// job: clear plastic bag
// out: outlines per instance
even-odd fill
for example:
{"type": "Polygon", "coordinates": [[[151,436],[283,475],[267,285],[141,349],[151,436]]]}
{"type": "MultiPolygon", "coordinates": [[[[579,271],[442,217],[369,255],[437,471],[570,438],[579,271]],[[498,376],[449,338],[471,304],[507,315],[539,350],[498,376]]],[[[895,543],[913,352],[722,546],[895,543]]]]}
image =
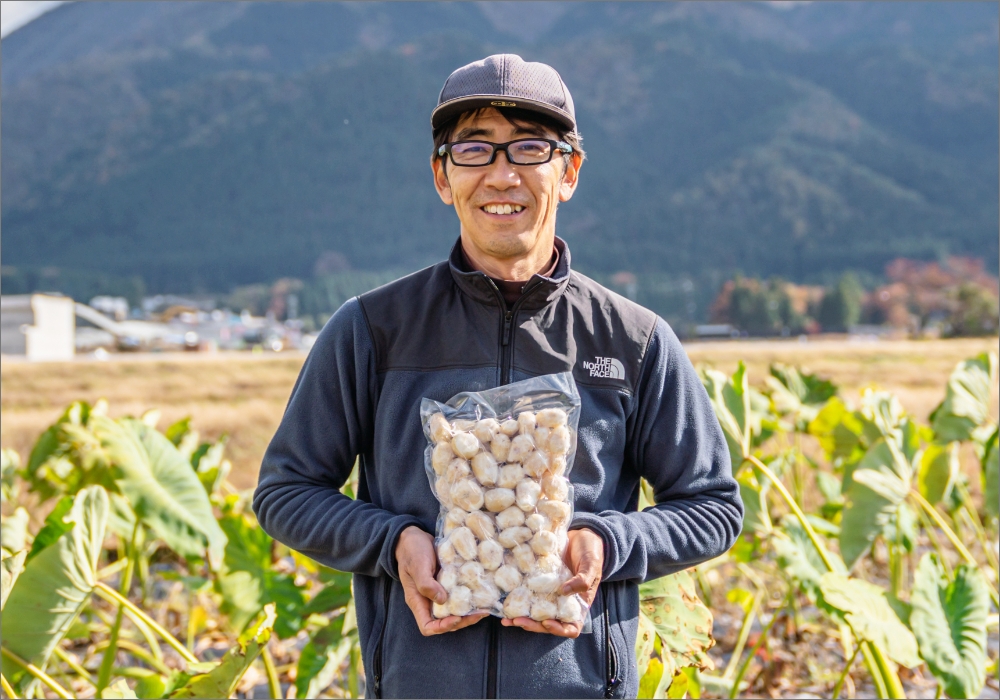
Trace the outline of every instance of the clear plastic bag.
{"type": "Polygon", "coordinates": [[[429,444],[425,451],[425,468],[431,487],[441,505],[435,540],[440,568],[436,578],[450,595],[447,603],[432,605],[435,618],[485,611],[499,617],[530,617],[536,620],[552,619],[582,624],[588,607],[578,595],[560,596],[557,589],[572,575],[562,559],[567,545],[567,532],[573,516],[573,488],[568,479],[575,454],[581,400],[571,372],[541,376],[485,391],[458,393],[445,404],[424,398],[419,415],[429,444]]]}

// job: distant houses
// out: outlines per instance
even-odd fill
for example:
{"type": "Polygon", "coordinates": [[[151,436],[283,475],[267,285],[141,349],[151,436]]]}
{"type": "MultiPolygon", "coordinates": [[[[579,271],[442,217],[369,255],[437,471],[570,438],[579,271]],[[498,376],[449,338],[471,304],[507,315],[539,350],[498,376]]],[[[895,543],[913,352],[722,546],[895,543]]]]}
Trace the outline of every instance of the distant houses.
{"type": "Polygon", "coordinates": [[[0,351],[3,355],[22,356],[31,361],[59,361],[72,359],[75,354],[75,303],[70,297],[46,294],[8,295],[0,298],[0,351]]]}

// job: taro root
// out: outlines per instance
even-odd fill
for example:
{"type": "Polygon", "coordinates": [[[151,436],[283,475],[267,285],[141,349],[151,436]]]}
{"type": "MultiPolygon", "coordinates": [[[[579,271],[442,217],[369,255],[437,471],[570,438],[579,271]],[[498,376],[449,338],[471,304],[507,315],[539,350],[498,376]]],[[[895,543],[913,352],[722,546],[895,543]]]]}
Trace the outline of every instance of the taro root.
{"type": "Polygon", "coordinates": [[[557,536],[553,532],[546,530],[541,530],[532,537],[529,543],[534,553],[539,556],[554,554],[557,550],[559,542],[557,536]]]}
{"type": "Polygon", "coordinates": [[[453,484],[462,479],[472,476],[470,465],[467,460],[460,458],[455,458],[450,462],[444,475],[447,480],[453,484]]]}
{"type": "Polygon", "coordinates": [[[526,411],[521,413],[517,416],[517,420],[519,432],[523,435],[530,435],[534,430],[536,426],[536,418],[534,412],[526,411]]]}
{"type": "Polygon", "coordinates": [[[549,469],[548,473],[554,476],[561,476],[565,473],[567,466],[567,462],[564,455],[550,455],[549,460],[549,469]]]}
{"type": "Polygon", "coordinates": [[[441,504],[448,508],[453,507],[453,502],[450,493],[452,482],[445,477],[439,477],[435,482],[434,489],[441,504]]]}
{"type": "Polygon", "coordinates": [[[534,444],[531,434],[521,434],[512,439],[510,448],[508,452],[507,462],[520,462],[534,450],[534,444]]]}
{"type": "Polygon", "coordinates": [[[481,446],[479,440],[473,435],[469,433],[461,432],[454,436],[451,443],[453,451],[458,455],[466,459],[470,459],[480,451],[481,446]]]}
{"type": "Polygon", "coordinates": [[[465,511],[459,508],[452,508],[446,513],[443,524],[443,534],[448,535],[455,529],[462,526],[465,522],[467,514],[465,511]]]}
{"type": "Polygon", "coordinates": [[[470,432],[475,427],[477,420],[458,419],[453,422],[452,427],[454,432],[470,432]]]}
{"type": "Polygon", "coordinates": [[[475,511],[481,509],[484,503],[484,493],[482,488],[474,479],[468,478],[460,480],[453,485],[451,489],[451,499],[455,505],[467,511],[475,511]]]}
{"type": "Polygon", "coordinates": [[[530,611],[530,616],[533,620],[540,621],[554,619],[557,615],[558,609],[556,603],[548,598],[540,597],[533,597],[530,611]]]}
{"type": "Polygon", "coordinates": [[[497,542],[493,540],[485,540],[479,543],[478,552],[479,560],[482,565],[482,568],[488,571],[494,571],[501,567],[503,563],[503,547],[497,542]]]}
{"type": "Polygon", "coordinates": [[[497,515],[496,520],[498,527],[502,529],[517,527],[525,524],[525,513],[515,506],[511,506],[501,512],[497,515]]]}
{"type": "Polygon", "coordinates": [[[444,474],[450,463],[455,457],[454,453],[449,442],[440,442],[435,445],[432,451],[431,462],[434,472],[439,476],[444,474]]]}
{"type": "Polygon", "coordinates": [[[484,501],[487,510],[497,513],[504,510],[512,505],[515,501],[515,492],[510,489],[499,488],[495,488],[486,492],[484,501]]]}
{"type": "Polygon", "coordinates": [[[555,592],[562,582],[561,577],[558,573],[543,573],[539,572],[528,576],[526,580],[526,584],[529,589],[537,593],[548,594],[555,592]]]}
{"type": "Polygon", "coordinates": [[[535,533],[539,532],[541,530],[550,530],[552,526],[551,520],[547,517],[539,513],[534,513],[526,517],[524,524],[535,533]]]}
{"type": "Polygon", "coordinates": [[[539,478],[546,472],[549,467],[548,461],[543,453],[536,450],[527,455],[522,461],[522,465],[525,473],[535,478],[539,478]]]}
{"type": "Polygon", "coordinates": [[[563,565],[562,560],[556,553],[541,555],[536,561],[536,571],[543,573],[558,573],[562,571],[563,565]]]}
{"type": "Polygon", "coordinates": [[[577,596],[572,595],[570,596],[560,596],[557,600],[557,613],[556,617],[561,621],[569,623],[577,623],[582,621],[584,610],[577,596]]]}
{"type": "Polygon", "coordinates": [[[494,574],[494,581],[499,588],[506,592],[512,591],[517,587],[521,585],[522,578],[520,573],[515,566],[504,564],[494,574]]]}
{"type": "Polygon", "coordinates": [[[496,540],[505,548],[511,549],[530,540],[532,537],[531,529],[522,526],[518,527],[513,527],[501,530],[496,540]]]}
{"type": "Polygon", "coordinates": [[[495,584],[487,579],[483,579],[471,588],[472,593],[471,600],[473,607],[480,610],[490,610],[498,601],[500,597],[500,593],[495,584]]]}
{"type": "Polygon", "coordinates": [[[499,470],[496,460],[493,455],[488,452],[480,452],[473,457],[471,463],[471,468],[478,481],[484,486],[493,486],[497,481],[499,470]]]}
{"type": "Polygon", "coordinates": [[[503,612],[507,618],[528,617],[530,616],[532,597],[531,591],[522,586],[516,588],[509,593],[504,601],[503,612]]]}
{"type": "Polygon", "coordinates": [[[512,437],[517,434],[519,428],[518,421],[511,419],[503,421],[500,425],[500,429],[502,433],[508,437],[512,437]]]}
{"type": "Polygon", "coordinates": [[[437,578],[439,584],[448,592],[458,584],[458,570],[452,567],[444,567],[439,572],[437,578]]]}
{"type": "Polygon", "coordinates": [[[541,480],[541,488],[544,495],[550,499],[560,501],[567,501],[569,490],[569,482],[565,477],[546,474],[541,480]]]}
{"type": "Polygon", "coordinates": [[[512,464],[508,464],[500,468],[496,486],[509,489],[514,489],[524,476],[524,470],[521,465],[516,463],[512,464]]]}
{"type": "Polygon", "coordinates": [[[465,526],[471,530],[477,539],[481,541],[495,538],[496,534],[496,528],[492,519],[488,514],[482,511],[475,511],[468,514],[465,520],[465,526]]]}
{"type": "Polygon", "coordinates": [[[538,411],[535,416],[537,425],[552,429],[556,428],[560,426],[566,425],[568,418],[566,411],[560,408],[549,408],[538,411]]]}
{"type": "Polygon", "coordinates": [[[436,443],[450,441],[452,437],[452,428],[442,413],[436,413],[431,416],[428,422],[429,432],[432,440],[436,443]]]}
{"type": "Polygon", "coordinates": [[[571,507],[566,502],[544,499],[537,503],[538,512],[549,518],[553,524],[558,525],[569,520],[571,507]]]}
{"type": "Polygon", "coordinates": [[[432,602],[432,612],[433,616],[437,619],[442,619],[451,615],[448,604],[440,604],[436,602],[432,602]]]}
{"type": "Polygon", "coordinates": [[[550,433],[550,429],[543,427],[536,427],[532,434],[536,449],[545,451],[548,450],[548,445],[550,433]]]}
{"type": "Polygon", "coordinates": [[[499,424],[495,419],[487,418],[477,422],[472,430],[472,434],[484,444],[490,443],[496,433],[499,432],[499,424]]]}
{"type": "Polygon", "coordinates": [[[508,455],[511,442],[510,437],[503,433],[499,433],[493,436],[490,446],[491,452],[498,462],[504,462],[508,459],[508,455]]]}
{"type": "Polygon", "coordinates": [[[471,588],[478,584],[485,577],[485,570],[481,563],[474,561],[467,561],[458,569],[458,582],[463,585],[467,586],[471,588]]]}
{"type": "Polygon", "coordinates": [[[458,585],[451,590],[449,595],[448,606],[449,613],[453,615],[462,616],[466,615],[472,610],[471,591],[467,586],[458,585]]]}
{"type": "Polygon", "coordinates": [[[463,559],[457,552],[450,538],[442,541],[438,548],[438,558],[442,565],[449,566],[459,566],[463,563],[463,559]]]}
{"type": "Polygon", "coordinates": [[[471,530],[466,527],[459,527],[449,537],[447,541],[454,547],[455,552],[465,560],[472,560],[476,559],[478,553],[476,539],[471,530]]]}
{"type": "Polygon", "coordinates": [[[519,483],[516,489],[516,502],[518,507],[527,513],[533,511],[538,503],[539,497],[541,492],[541,488],[537,481],[525,478],[519,483]]]}
{"type": "Polygon", "coordinates": [[[521,573],[526,574],[530,572],[535,565],[535,556],[529,545],[525,544],[520,544],[511,549],[512,558],[515,564],[521,573]]]}
{"type": "Polygon", "coordinates": [[[564,455],[569,451],[571,444],[571,438],[569,430],[566,426],[560,426],[552,431],[548,439],[548,450],[554,454],[564,455]]]}

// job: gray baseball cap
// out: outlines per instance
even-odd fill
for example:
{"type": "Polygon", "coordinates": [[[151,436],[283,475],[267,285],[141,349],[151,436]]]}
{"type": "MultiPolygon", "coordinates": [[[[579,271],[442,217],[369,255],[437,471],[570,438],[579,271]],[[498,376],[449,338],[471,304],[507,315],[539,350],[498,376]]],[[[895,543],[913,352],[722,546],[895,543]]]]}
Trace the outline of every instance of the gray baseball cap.
{"type": "Polygon", "coordinates": [[[524,61],[516,54],[497,54],[469,64],[454,71],[445,82],[439,96],[438,105],[432,113],[431,120],[432,128],[436,128],[452,117],[463,112],[483,107],[515,107],[535,111],[552,117],[572,131],[576,130],[574,104],[568,89],[556,70],[543,63],[524,61]]]}

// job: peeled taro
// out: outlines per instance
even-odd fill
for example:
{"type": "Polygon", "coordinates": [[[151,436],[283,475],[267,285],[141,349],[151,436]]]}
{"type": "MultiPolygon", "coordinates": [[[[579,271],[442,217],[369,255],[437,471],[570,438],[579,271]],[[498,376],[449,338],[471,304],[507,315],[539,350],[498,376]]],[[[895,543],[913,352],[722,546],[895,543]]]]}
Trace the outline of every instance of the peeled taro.
{"type": "Polygon", "coordinates": [[[531,529],[521,526],[519,527],[513,527],[502,530],[498,535],[497,540],[500,544],[506,548],[511,549],[530,540],[532,537],[531,529]]]}
{"type": "Polygon", "coordinates": [[[451,443],[452,448],[456,454],[466,459],[470,459],[480,451],[481,446],[479,440],[473,435],[469,433],[461,432],[454,436],[451,443]]]}
{"type": "Polygon", "coordinates": [[[557,613],[556,617],[561,621],[570,623],[577,622],[581,622],[583,618],[583,608],[577,596],[574,595],[570,596],[560,596],[557,600],[557,613]]]}
{"type": "Polygon", "coordinates": [[[436,602],[432,602],[432,612],[433,616],[437,619],[442,619],[451,615],[448,603],[440,604],[436,602]]]}
{"type": "Polygon", "coordinates": [[[549,455],[549,473],[555,476],[561,476],[565,473],[567,466],[566,456],[562,455],[549,455]]]}
{"type": "Polygon", "coordinates": [[[476,559],[478,553],[476,539],[471,530],[466,527],[459,527],[449,537],[447,541],[454,547],[455,552],[465,560],[472,560],[476,559]]]}
{"type": "Polygon", "coordinates": [[[536,426],[536,419],[535,414],[529,411],[524,411],[517,416],[517,420],[519,431],[522,435],[528,435],[532,433],[536,426]]]}
{"type": "Polygon", "coordinates": [[[432,451],[431,461],[432,467],[437,475],[443,475],[447,469],[451,461],[455,456],[453,451],[449,442],[440,442],[435,445],[432,451]]]}
{"type": "Polygon", "coordinates": [[[484,579],[471,588],[472,593],[471,598],[472,605],[475,609],[486,610],[491,609],[498,601],[500,597],[500,593],[496,586],[489,580],[484,579]]]}
{"type": "Polygon", "coordinates": [[[446,479],[453,484],[462,479],[470,477],[472,474],[470,466],[467,460],[460,458],[455,458],[450,462],[444,475],[446,479]]]}
{"type": "Polygon", "coordinates": [[[515,564],[522,574],[526,574],[530,572],[535,565],[535,556],[529,545],[525,544],[520,544],[511,549],[512,558],[515,564]]]}
{"type": "Polygon", "coordinates": [[[527,513],[533,511],[538,503],[539,497],[541,492],[541,488],[537,481],[525,478],[519,483],[516,489],[516,502],[518,507],[527,513]]]}
{"type": "Polygon", "coordinates": [[[497,570],[503,563],[503,547],[497,542],[493,540],[487,540],[480,542],[478,549],[479,560],[484,570],[491,571],[497,570]]]}
{"type": "Polygon", "coordinates": [[[504,462],[507,460],[511,442],[510,437],[503,433],[499,433],[493,436],[490,446],[491,452],[498,462],[504,462]]]}
{"type": "Polygon", "coordinates": [[[509,419],[504,421],[500,425],[500,429],[503,434],[509,437],[512,437],[517,434],[519,427],[517,420],[509,419]]]}
{"type": "Polygon", "coordinates": [[[534,535],[530,541],[530,545],[534,553],[539,556],[554,554],[557,550],[559,542],[557,536],[553,532],[546,530],[541,530],[534,535]]]}
{"type": "Polygon", "coordinates": [[[458,554],[450,538],[443,541],[438,548],[438,558],[442,565],[449,566],[459,566],[463,561],[462,557],[458,554]]]}
{"type": "Polygon", "coordinates": [[[487,509],[492,512],[499,513],[512,505],[515,501],[515,492],[510,489],[500,488],[495,488],[486,492],[484,502],[487,509]]]}
{"type": "Polygon", "coordinates": [[[561,501],[544,499],[537,503],[537,508],[539,512],[547,517],[556,525],[565,522],[569,520],[571,508],[569,504],[561,501]]]}
{"type": "Polygon", "coordinates": [[[496,528],[491,517],[482,511],[475,511],[468,514],[464,523],[480,541],[494,538],[496,534],[496,528]]]}
{"type": "Polygon", "coordinates": [[[468,587],[459,584],[450,591],[448,603],[448,609],[450,614],[460,616],[466,615],[472,610],[471,591],[468,587]]]}
{"type": "Polygon", "coordinates": [[[439,584],[448,591],[458,585],[458,570],[452,567],[444,567],[439,572],[437,578],[439,584]]]}
{"type": "Polygon", "coordinates": [[[567,479],[561,476],[545,475],[541,480],[541,485],[542,491],[547,498],[559,501],[566,501],[568,497],[569,487],[569,483],[567,479]]]}
{"type": "Polygon", "coordinates": [[[551,520],[547,517],[539,513],[534,513],[526,517],[524,524],[535,533],[539,532],[541,530],[546,530],[551,529],[551,520]]]}
{"type": "Polygon", "coordinates": [[[494,419],[488,418],[478,421],[472,431],[473,435],[485,444],[490,443],[496,433],[499,432],[499,423],[494,419]]]}
{"type": "Polygon", "coordinates": [[[484,578],[485,572],[483,565],[475,561],[467,561],[458,569],[458,580],[460,584],[472,587],[478,584],[484,578]]]}
{"type": "Polygon", "coordinates": [[[508,464],[500,468],[496,486],[509,489],[514,489],[524,476],[524,470],[521,465],[516,463],[512,464],[508,464]]]}
{"type": "Polygon", "coordinates": [[[443,531],[445,535],[449,534],[455,529],[462,526],[465,522],[467,514],[465,511],[459,508],[452,508],[447,513],[444,519],[443,526],[443,531]]]}
{"type": "Polygon", "coordinates": [[[567,414],[563,409],[557,408],[549,408],[538,411],[535,416],[537,425],[552,429],[566,424],[568,418],[567,414]]]}
{"type": "Polygon", "coordinates": [[[552,431],[548,439],[548,448],[551,453],[562,455],[568,453],[571,445],[571,438],[569,430],[566,426],[560,426],[552,431]]]}
{"type": "Polygon", "coordinates": [[[488,452],[481,452],[472,457],[471,466],[472,471],[480,483],[485,486],[493,486],[497,481],[499,469],[496,460],[493,455],[488,452]]]}
{"type": "Polygon", "coordinates": [[[536,427],[532,434],[536,449],[541,450],[547,450],[550,433],[550,429],[543,427],[536,427]]]}
{"type": "Polygon", "coordinates": [[[431,416],[428,422],[429,432],[432,440],[436,443],[450,441],[452,437],[452,428],[442,413],[436,413],[431,416]]]}
{"type": "Polygon", "coordinates": [[[451,499],[455,505],[467,511],[472,511],[479,510],[484,505],[484,493],[482,487],[474,480],[469,478],[459,480],[451,487],[451,499]]]}
{"type": "Polygon", "coordinates": [[[529,617],[531,608],[532,595],[530,590],[522,586],[514,589],[507,596],[504,602],[503,610],[506,617],[510,618],[525,617],[529,617]]]}
{"type": "Polygon", "coordinates": [[[538,593],[547,594],[555,592],[562,582],[561,577],[558,573],[540,573],[542,572],[527,576],[526,584],[529,589],[538,593]]]}
{"type": "Polygon", "coordinates": [[[497,525],[502,529],[517,527],[525,524],[525,516],[524,512],[515,506],[511,506],[499,513],[496,518],[497,525]]]}
{"type": "Polygon", "coordinates": [[[532,437],[529,433],[516,436],[512,439],[510,448],[508,452],[507,462],[520,462],[534,450],[534,445],[532,437]]]}
{"type": "Polygon", "coordinates": [[[538,478],[542,476],[549,467],[548,461],[543,453],[536,450],[528,454],[522,461],[522,465],[525,473],[533,477],[538,478]]]}
{"type": "Polygon", "coordinates": [[[553,619],[557,616],[558,608],[555,602],[546,598],[537,597],[533,598],[530,610],[530,617],[534,620],[541,621],[553,619]]]}
{"type": "Polygon", "coordinates": [[[521,574],[515,566],[505,564],[494,572],[494,580],[497,586],[506,592],[512,591],[517,587],[521,585],[522,578],[521,574]]]}
{"type": "Polygon", "coordinates": [[[562,571],[563,565],[562,559],[557,554],[545,554],[537,558],[536,563],[536,571],[543,573],[558,573],[562,571]]]}

